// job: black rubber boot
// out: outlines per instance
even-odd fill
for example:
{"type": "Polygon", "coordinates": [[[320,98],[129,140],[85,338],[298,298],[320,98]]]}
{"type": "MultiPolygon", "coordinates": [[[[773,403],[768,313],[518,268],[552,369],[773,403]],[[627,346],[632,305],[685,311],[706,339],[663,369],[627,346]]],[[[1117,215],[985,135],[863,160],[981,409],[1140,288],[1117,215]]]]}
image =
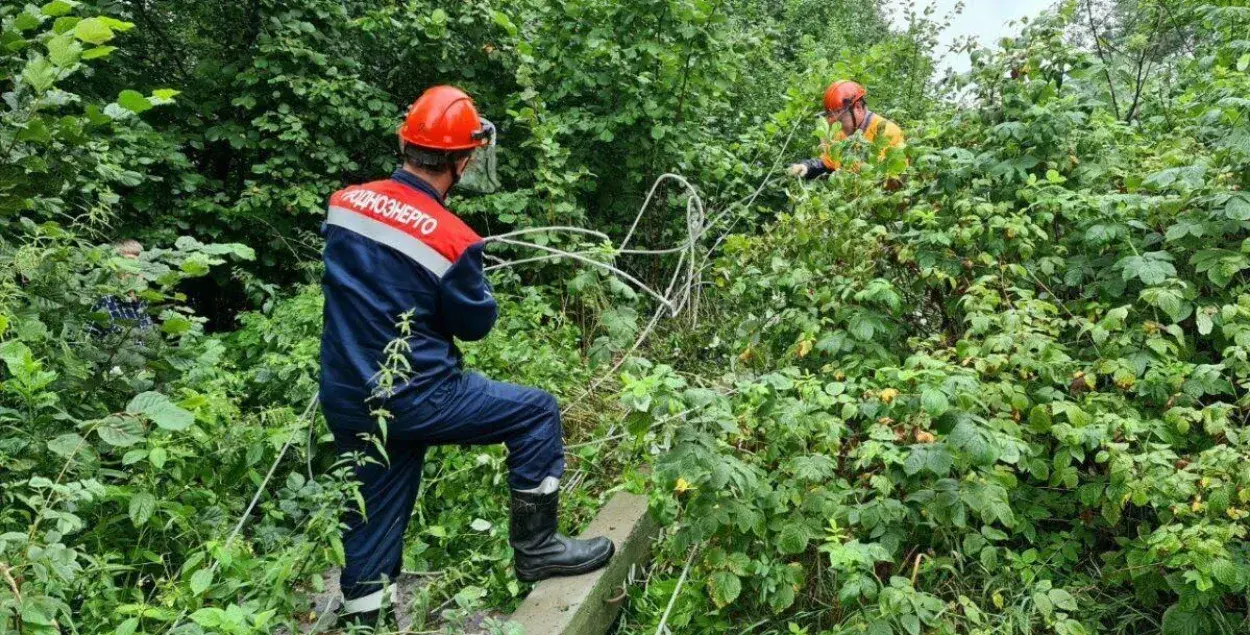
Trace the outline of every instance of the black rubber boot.
{"type": "Polygon", "coordinates": [[[599,569],[608,563],[615,550],[613,543],[605,537],[597,537],[587,540],[573,539],[557,533],[558,505],[558,493],[538,494],[513,491],[511,501],[510,542],[514,550],[514,559],[517,577],[524,582],[534,582],[552,577],[578,575],[599,569]]]}

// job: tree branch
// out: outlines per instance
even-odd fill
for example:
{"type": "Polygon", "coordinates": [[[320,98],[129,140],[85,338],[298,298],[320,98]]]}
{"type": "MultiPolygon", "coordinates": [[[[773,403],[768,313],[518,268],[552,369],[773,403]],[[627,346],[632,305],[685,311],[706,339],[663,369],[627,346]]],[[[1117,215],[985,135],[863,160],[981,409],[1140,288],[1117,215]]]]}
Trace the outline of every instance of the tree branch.
{"type": "Polygon", "coordinates": [[[1114,114],[1118,120],[1120,116],[1120,113],[1115,85],[1111,72],[1111,67],[1101,43],[1095,23],[1092,10],[1093,0],[1087,0],[1085,4],[1087,11],[1089,25],[1094,41],[1097,54],[1102,63],[1105,76],[1107,80],[1114,114]]]}
{"type": "Polygon", "coordinates": [[[1161,12],[1156,20],[1154,30],[1150,37],[1151,43],[1143,48],[1140,55],[1138,56],[1134,95],[1132,104],[1126,113],[1124,119],[1125,123],[1129,123],[1135,118],[1137,109],[1140,105],[1140,99],[1143,93],[1144,85],[1144,77],[1148,69],[1155,63],[1152,59],[1148,64],[1146,59],[1149,53],[1158,46],[1157,37],[1161,28],[1163,16],[1161,12]]]}

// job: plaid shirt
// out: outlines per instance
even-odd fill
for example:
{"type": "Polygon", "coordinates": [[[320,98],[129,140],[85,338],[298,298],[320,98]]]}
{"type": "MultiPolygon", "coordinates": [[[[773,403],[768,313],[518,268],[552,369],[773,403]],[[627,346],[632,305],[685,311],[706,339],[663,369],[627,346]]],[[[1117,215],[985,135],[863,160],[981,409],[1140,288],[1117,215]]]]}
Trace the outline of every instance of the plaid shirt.
{"type": "Polygon", "coordinates": [[[102,298],[93,306],[93,311],[102,311],[108,314],[113,322],[106,329],[94,324],[89,328],[94,334],[117,333],[123,330],[117,321],[124,321],[127,325],[133,323],[136,329],[140,331],[152,328],[155,323],[147,312],[147,303],[141,300],[124,300],[114,296],[110,295],[102,298]]]}

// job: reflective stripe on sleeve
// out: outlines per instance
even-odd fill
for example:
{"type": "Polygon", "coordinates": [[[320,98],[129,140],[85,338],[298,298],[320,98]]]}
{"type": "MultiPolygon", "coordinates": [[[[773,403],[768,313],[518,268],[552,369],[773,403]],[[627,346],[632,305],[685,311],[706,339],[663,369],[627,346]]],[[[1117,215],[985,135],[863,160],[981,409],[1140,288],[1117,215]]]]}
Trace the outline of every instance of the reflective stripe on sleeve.
{"type": "Polygon", "coordinates": [[[428,269],[437,277],[442,277],[453,263],[427,244],[415,237],[387,224],[346,208],[332,205],[328,212],[327,223],[341,227],[395,249],[428,269]]]}

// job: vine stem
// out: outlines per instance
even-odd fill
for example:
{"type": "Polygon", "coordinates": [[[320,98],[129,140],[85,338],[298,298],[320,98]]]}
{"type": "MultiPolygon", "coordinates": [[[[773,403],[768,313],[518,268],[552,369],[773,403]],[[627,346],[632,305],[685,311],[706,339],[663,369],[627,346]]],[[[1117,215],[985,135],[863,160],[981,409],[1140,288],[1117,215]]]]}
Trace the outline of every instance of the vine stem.
{"type": "Polygon", "coordinates": [[[663,635],[667,632],[666,629],[667,622],[676,602],[676,600],[683,586],[688,575],[694,559],[699,550],[699,545],[691,550],[673,593],[654,635],[663,635]]]}
{"type": "Polygon", "coordinates": [[[36,532],[42,520],[47,509],[52,503],[55,496],[55,485],[59,485],[62,481],[73,463],[74,463],[79,451],[86,442],[86,438],[101,424],[98,422],[92,426],[83,434],[64,464],[58,475],[53,488],[49,488],[48,495],[40,509],[29,530],[27,540],[29,550],[29,543],[33,541],[36,532]]]}
{"type": "MultiPolygon", "coordinates": [[[[296,437],[292,435],[287,439],[263,480],[229,536],[223,546],[223,550],[228,548],[241,531],[255,506],[275,473],[278,466],[293,443],[296,437]]],[[[299,421],[305,421],[318,403],[319,393],[314,393],[299,421]]],[[[221,561],[217,560],[211,569],[215,572],[221,561]]]]}
{"type": "MultiPolygon", "coordinates": [[[[2,575],[8,584],[19,606],[22,604],[22,597],[18,586],[11,573],[10,567],[5,563],[0,563],[0,575],[2,575]]],[[[20,634],[24,633],[24,627],[22,618],[19,613],[16,620],[17,628],[17,632],[20,634]]]]}
{"type": "MultiPolygon", "coordinates": [[[[241,531],[255,506],[266,489],[278,466],[297,437],[293,435],[287,439],[249,503],[223,545],[223,550],[228,549],[234,540],[241,531]]],[[[314,393],[298,422],[302,422],[313,412],[319,400],[319,393],[314,393]]],[[[171,633],[179,627],[188,611],[185,607],[176,618],[170,622],[170,626],[163,633],[171,633]]],[[[220,560],[215,558],[210,570],[215,573],[220,565],[220,560]]]]}
{"type": "Polygon", "coordinates": [[[11,567],[6,563],[0,563],[0,573],[9,585],[16,599],[20,604],[22,600],[21,593],[19,587],[11,573],[11,567]]]}

